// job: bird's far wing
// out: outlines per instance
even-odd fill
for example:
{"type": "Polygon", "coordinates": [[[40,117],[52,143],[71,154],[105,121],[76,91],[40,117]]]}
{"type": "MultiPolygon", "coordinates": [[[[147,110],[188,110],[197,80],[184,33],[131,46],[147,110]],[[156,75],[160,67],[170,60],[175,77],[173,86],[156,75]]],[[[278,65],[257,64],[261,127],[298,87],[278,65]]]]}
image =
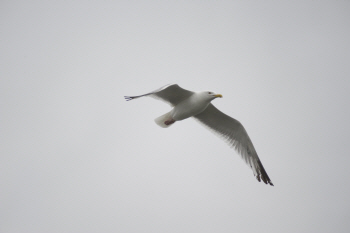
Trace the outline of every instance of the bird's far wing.
{"type": "Polygon", "coordinates": [[[176,105],[193,94],[194,92],[186,90],[182,88],[176,84],[171,84],[164,86],[152,92],[143,95],[135,96],[124,96],[127,101],[137,98],[145,96],[148,96],[163,100],[164,101],[174,106],[176,105]]]}
{"type": "Polygon", "coordinates": [[[264,183],[268,184],[273,185],[263,166],[251,141],[246,131],[241,123],[233,118],[223,113],[210,103],[208,107],[201,113],[193,117],[198,120],[206,126],[224,139],[230,146],[235,148],[238,153],[240,154],[247,164],[249,164],[252,170],[258,181],[263,180],[264,183]]]}

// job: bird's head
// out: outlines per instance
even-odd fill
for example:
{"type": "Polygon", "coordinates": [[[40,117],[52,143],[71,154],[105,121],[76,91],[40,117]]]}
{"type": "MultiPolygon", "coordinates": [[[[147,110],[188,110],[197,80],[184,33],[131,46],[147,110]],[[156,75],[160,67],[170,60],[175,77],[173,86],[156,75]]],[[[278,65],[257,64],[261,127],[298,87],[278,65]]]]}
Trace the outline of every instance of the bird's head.
{"type": "Polygon", "coordinates": [[[222,98],[222,95],[221,94],[217,94],[211,91],[204,91],[199,94],[203,97],[201,98],[204,98],[210,100],[210,101],[214,99],[219,97],[222,98]]]}

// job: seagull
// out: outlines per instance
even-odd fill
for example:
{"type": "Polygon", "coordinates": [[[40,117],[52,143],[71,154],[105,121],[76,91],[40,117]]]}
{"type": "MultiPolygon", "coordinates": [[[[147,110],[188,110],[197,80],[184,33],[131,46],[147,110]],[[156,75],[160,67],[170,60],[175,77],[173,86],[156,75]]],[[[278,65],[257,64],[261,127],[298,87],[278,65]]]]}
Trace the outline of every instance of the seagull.
{"type": "Polygon", "coordinates": [[[176,122],[192,117],[197,120],[212,131],[218,135],[223,139],[240,154],[243,160],[249,165],[252,170],[254,175],[259,182],[262,180],[265,184],[273,185],[261,162],[253,145],[245,129],[241,123],[235,119],[225,114],[216,108],[211,102],[213,100],[217,98],[222,98],[222,94],[217,94],[211,91],[193,92],[182,88],[176,84],[168,84],[154,91],[138,96],[124,96],[127,101],[133,100],[141,97],[148,96],[165,101],[173,107],[171,111],[155,119],[155,123],[161,127],[166,128],[171,126],[176,122]]]}

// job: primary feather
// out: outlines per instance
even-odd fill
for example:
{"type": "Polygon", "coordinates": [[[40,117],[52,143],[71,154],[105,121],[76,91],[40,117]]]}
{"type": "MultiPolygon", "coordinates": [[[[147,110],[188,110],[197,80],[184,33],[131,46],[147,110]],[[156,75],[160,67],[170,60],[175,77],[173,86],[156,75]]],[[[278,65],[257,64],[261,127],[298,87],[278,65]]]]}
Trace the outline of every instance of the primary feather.
{"type": "Polygon", "coordinates": [[[182,88],[176,84],[169,84],[149,93],[137,96],[124,96],[127,101],[145,96],[149,96],[158,99],[160,99],[168,103],[172,106],[174,106],[178,104],[189,97],[194,94],[194,92],[186,90],[182,88]]]}

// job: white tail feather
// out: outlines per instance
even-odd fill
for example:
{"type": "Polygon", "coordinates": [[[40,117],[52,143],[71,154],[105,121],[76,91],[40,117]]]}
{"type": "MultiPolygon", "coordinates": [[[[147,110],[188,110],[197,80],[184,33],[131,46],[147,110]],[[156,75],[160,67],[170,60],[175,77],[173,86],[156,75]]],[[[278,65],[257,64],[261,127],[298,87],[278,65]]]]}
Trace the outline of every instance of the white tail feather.
{"type": "Polygon", "coordinates": [[[175,122],[171,117],[171,112],[169,112],[155,119],[155,123],[161,127],[164,128],[166,128],[170,126],[175,122]],[[166,122],[170,122],[168,124],[164,123],[166,122]]]}

